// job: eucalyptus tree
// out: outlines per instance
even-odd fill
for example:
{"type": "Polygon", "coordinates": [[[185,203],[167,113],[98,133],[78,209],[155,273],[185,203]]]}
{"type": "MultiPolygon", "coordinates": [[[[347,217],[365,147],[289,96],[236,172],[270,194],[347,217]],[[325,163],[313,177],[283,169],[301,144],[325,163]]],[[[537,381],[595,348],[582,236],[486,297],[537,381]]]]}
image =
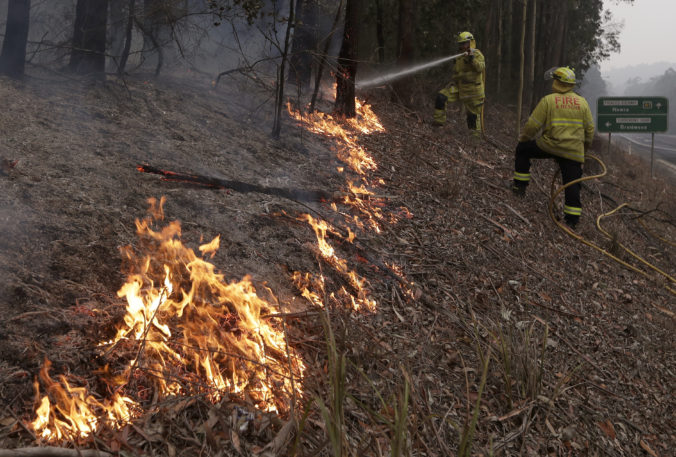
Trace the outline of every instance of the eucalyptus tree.
{"type": "Polygon", "coordinates": [[[30,16],[30,8],[31,4],[30,0],[9,0],[8,4],[7,21],[0,59],[0,73],[18,79],[24,77],[27,44],[30,16]]]}

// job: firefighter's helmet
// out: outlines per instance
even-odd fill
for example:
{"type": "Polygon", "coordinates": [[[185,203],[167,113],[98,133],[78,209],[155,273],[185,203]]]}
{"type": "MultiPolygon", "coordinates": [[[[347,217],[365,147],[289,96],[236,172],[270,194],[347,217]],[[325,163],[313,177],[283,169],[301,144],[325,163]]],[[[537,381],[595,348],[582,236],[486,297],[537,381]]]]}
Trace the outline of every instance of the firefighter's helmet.
{"type": "Polygon", "coordinates": [[[574,69],[567,67],[553,67],[545,72],[545,79],[553,79],[558,81],[564,84],[575,85],[576,83],[576,79],[574,69]]]}
{"type": "Polygon", "coordinates": [[[470,32],[466,31],[459,33],[457,37],[457,43],[460,44],[462,43],[474,41],[474,37],[473,36],[470,32]]]}

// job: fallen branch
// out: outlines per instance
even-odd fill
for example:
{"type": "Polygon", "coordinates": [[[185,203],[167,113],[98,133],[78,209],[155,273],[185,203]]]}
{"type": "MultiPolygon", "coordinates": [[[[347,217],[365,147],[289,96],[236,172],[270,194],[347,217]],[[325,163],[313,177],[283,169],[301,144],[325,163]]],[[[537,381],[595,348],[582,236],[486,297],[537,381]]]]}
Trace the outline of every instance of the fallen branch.
{"type": "Polygon", "coordinates": [[[0,457],[84,457],[112,457],[112,454],[96,450],[89,450],[71,449],[55,447],[31,447],[33,448],[0,449],[0,457]]]}
{"type": "Polygon", "coordinates": [[[54,311],[48,310],[43,310],[41,311],[34,311],[23,313],[5,320],[5,322],[10,322],[15,320],[19,320],[28,317],[32,317],[38,315],[45,314],[53,312],[54,311]]]}
{"type": "Polygon", "coordinates": [[[504,206],[506,207],[529,226],[532,226],[532,224],[523,216],[519,213],[513,208],[507,204],[503,202],[504,206]]]}
{"type": "Polygon", "coordinates": [[[210,188],[221,189],[229,189],[243,193],[249,193],[254,192],[281,197],[296,201],[335,201],[341,197],[322,190],[315,190],[311,191],[299,189],[291,189],[263,186],[239,181],[227,180],[207,176],[175,172],[161,169],[145,164],[137,165],[137,170],[147,173],[160,174],[165,181],[169,181],[190,183],[210,188]]]}
{"type": "Polygon", "coordinates": [[[490,222],[496,226],[497,227],[503,230],[504,234],[510,237],[511,238],[513,238],[513,232],[509,229],[503,225],[496,221],[480,213],[477,213],[479,216],[490,222]]]}

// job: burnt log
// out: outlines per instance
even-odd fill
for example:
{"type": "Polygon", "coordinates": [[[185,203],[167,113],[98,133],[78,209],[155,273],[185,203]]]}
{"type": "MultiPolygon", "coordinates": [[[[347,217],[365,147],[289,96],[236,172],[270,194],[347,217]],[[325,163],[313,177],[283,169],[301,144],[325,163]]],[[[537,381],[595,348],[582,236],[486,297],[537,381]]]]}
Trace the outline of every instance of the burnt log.
{"type": "Polygon", "coordinates": [[[235,180],[228,180],[207,176],[187,173],[183,173],[165,170],[145,164],[139,164],[136,169],[142,172],[161,175],[164,181],[183,182],[214,189],[228,189],[242,193],[259,193],[276,196],[295,201],[303,201],[308,202],[325,201],[330,202],[339,200],[343,196],[339,192],[334,195],[333,193],[321,190],[312,190],[294,189],[264,186],[235,180]]]}

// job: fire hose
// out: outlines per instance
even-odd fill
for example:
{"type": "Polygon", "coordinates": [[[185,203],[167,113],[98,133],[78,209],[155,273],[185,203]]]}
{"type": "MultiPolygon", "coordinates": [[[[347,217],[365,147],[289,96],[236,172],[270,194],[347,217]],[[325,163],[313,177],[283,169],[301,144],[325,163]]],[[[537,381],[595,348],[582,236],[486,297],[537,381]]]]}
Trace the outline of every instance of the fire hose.
{"type": "MultiPolygon", "coordinates": [[[[585,156],[598,162],[602,168],[602,172],[598,174],[582,177],[569,182],[557,189],[554,187],[557,174],[554,174],[551,185],[551,192],[548,207],[549,216],[559,228],[572,237],[593,248],[631,270],[649,278],[649,274],[621,259],[599,246],[586,239],[569,228],[556,219],[553,211],[555,198],[568,187],[581,182],[602,177],[606,175],[607,169],[603,161],[599,158],[591,154],[585,156]]],[[[676,279],[647,261],[620,243],[620,247],[633,257],[650,268],[663,276],[673,283],[676,283],[676,279]]],[[[612,235],[602,228],[600,224],[601,219],[611,215],[627,205],[627,203],[623,203],[611,211],[604,214],[599,215],[596,220],[597,229],[610,239],[613,239],[612,235]]],[[[665,285],[667,290],[676,295],[676,289],[665,285]]]]}
{"type": "Polygon", "coordinates": [[[364,81],[357,82],[355,85],[356,89],[360,89],[372,86],[379,85],[389,82],[407,75],[413,73],[432,67],[436,66],[449,61],[454,60],[467,54],[467,52],[463,52],[454,55],[441,58],[424,64],[420,64],[388,75],[380,76],[364,81]]]}

